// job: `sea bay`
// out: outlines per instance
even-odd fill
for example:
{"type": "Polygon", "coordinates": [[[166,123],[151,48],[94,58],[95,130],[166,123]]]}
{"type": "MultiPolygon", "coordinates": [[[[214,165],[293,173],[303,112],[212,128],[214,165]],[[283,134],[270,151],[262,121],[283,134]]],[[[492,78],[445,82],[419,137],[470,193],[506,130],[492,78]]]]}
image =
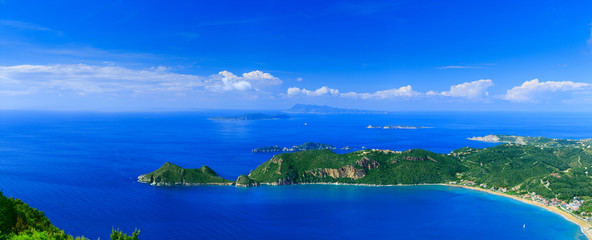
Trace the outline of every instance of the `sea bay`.
{"type": "Polygon", "coordinates": [[[16,197],[45,212],[54,224],[70,234],[105,239],[112,226],[129,232],[136,228],[142,230],[142,239],[179,239],[197,236],[204,239],[265,239],[269,238],[290,239],[308,238],[323,239],[358,239],[364,237],[383,239],[451,239],[585,239],[576,225],[550,212],[512,200],[469,190],[442,186],[371,187],[359,186],[310,185],[294,186],[266,186],[246,189],[216,186],[182,187],[156,187],[135,182],[138,175],[152,171],[167,161],[189,168],[196,168],[206,164],[226,178],[233,179],[240,174],[245,174],[271,157],[274,153],[250,153],[252,148],[276,145],[288,147],[310,141],[332,144],[338,148],[350,146],[354,152],[362,147],[399,150],[418,148],[443,153],[465,146],[489,147],[495,144],[468,141],[467,137],[500,134],[578,139],[592,137],[591,113],[515,113],[411,112],[386,114],[336,115],[296,115],[286,120],[237,121],[211,121],[208,117],[233,114],[238,112],[126,113],[103,113],[35,112],[3,111],[0,118],[0,183],[5,195],[16,197]],[[433,127],[424,129],[367,129],[371,125],[408,125],[433,127]]]}

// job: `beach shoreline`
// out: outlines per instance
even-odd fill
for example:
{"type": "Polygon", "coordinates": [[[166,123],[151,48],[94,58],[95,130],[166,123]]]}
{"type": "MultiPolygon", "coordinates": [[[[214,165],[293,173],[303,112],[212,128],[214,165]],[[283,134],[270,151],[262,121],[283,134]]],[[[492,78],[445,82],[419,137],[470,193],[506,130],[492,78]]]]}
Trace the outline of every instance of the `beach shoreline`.
{"type": "MultiPolygon", "coordinates": [[[[585,235],[588,240],[592,240],[592,224],[589,223],[577,218],[571,214],[567,212],[561,210],[556,207],[552,206],[548,206],[535,201],[534,201],[517,196],[499,192],[493,191],[489,189],[485,189],[477,187],[468,186],[443,183],[410,184],[383,185],[377,184],[367,184],[345,183],[317,182],[319,183],[305,183],[291,184],[294,185],[349,185],[354,186],[377,187],[389,187],[412,186],[442,186],[463,188],[471,190],[479,191],[500,196],[509,198],[520,201],[520,202],[539,207],[559,215],[563,217],[563,218],[576,224],[580,227],[581,232],[585,235]]],[[[278,185],[268,184],[262,183],[262,185],[280,186],[282,185],[278,185]]]]}
{"type": "Polygon", "coordinates": [[[592,224],[589,223],[577,218],[571,214],[567,212],[561,210],[556,207],[552,206],[548,206],[541,203],[513,195],[498,192],[486,189],[475,187],[461,185],[447,184],[436,184],[439,185],[453,187],[458,187],[473,190],[484,192],[500,196],[509,198],[520,201],[524,203],[536,206],[552,212],[556,214],[560,215],[567,220],[572,222],[576,224],[580,227],[582,233],[586,236],[588,240],[592,240],[592,224]]]}

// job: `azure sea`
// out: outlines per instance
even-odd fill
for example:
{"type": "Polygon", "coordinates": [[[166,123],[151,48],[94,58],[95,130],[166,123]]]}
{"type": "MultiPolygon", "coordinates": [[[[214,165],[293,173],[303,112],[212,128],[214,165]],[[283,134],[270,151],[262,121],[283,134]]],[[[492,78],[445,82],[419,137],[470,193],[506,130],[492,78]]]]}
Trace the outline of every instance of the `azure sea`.
{"type": "Polygon", "coordinates": [[[252,170],[272,157],[274,153],[251,153],[253,148],[276,145],[288,147],[310,141],[331,144],[338,148],[349,146],[352,150],[335,150],[342,153],[367,148],[402,150],[417,148],[444,153],[463,147],[491,147],[495,144],[470,141],[467,137],[501,134],[577,139],[592,137],[592,113],[442,112],[414,112],[379,114],[364,114],[292,115],[292,119],[244,121],[208,120],[214,116],[240,115],[241,111],[209,111],[161,113],[45,112],[1,111],[0,116],[0,187],[6,196],[19,198],[45,213],[55,225],[74,235],[83,235],[92,239],[108,239],[112,227],[130,233],[136,228],[141,230],[140,239],[506,239],[585,239],[578,226],[551,212],[510,199],[466,189],[434,185],[377,187],[324,185],[267,186],[248,188],[225,186],[157,187],[137,182],[137,176],[155,170],[167,161],[188,168],[198,168],[205,164],[229,180],[252,170]],[[368,129],[368,125],[407,125],[432,127],[420,129],[368,129]]]}

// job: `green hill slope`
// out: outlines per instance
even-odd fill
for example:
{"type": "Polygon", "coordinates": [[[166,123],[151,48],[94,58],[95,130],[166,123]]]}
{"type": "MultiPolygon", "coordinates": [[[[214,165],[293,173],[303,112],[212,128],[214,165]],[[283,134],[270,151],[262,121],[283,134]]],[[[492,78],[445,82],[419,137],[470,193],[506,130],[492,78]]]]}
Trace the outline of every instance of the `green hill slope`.
{"type": "Polygon", "coordinates": [[[438,183],[454,179],[456,174],[466,170],[456,158],[423,150],[412,150],[401,152],[374,150],[367,150],[344,154],[337,154],[329,150],[312,150],[308,151],[281,154],[264,163],[250,173],[249,177],[261,183],[282,185],[286,184],[323,182],[328,183],[388,184],[403,184],[438,183]]]}
{"type": "Polygon", "coordinates": [[[207,166],[203,166],[197,169],[186,169],[171,163],[167,162],[162,166],[153,172],[139,176],[138,179],[139,182],[148,183],[161,186],[178,185],[232,185],[234,182],[219,177],[217,173],[207,166]]]}

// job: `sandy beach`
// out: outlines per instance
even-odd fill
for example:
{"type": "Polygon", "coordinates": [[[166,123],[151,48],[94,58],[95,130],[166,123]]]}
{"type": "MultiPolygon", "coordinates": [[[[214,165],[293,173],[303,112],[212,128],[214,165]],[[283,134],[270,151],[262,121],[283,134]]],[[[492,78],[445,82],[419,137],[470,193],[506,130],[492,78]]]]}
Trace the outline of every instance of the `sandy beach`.
{"type": "Polygon", "coordinates": [[[591,224],[577,218],[572,215],[553,206],[547,206],[538,202],[526,199],[513,195],[506,194],[486,189],[475,187],[457,185],[447,184],[441,184],[443,185],[453,187],[459,187],[479,191],[485,192],[496,195],[511,198],[522,202],[540,207],[552,212],[560,215],[566,219],[575,223],[580,226],[581,230],[588,239],[592,240],[592,226],[591,224]]]}

